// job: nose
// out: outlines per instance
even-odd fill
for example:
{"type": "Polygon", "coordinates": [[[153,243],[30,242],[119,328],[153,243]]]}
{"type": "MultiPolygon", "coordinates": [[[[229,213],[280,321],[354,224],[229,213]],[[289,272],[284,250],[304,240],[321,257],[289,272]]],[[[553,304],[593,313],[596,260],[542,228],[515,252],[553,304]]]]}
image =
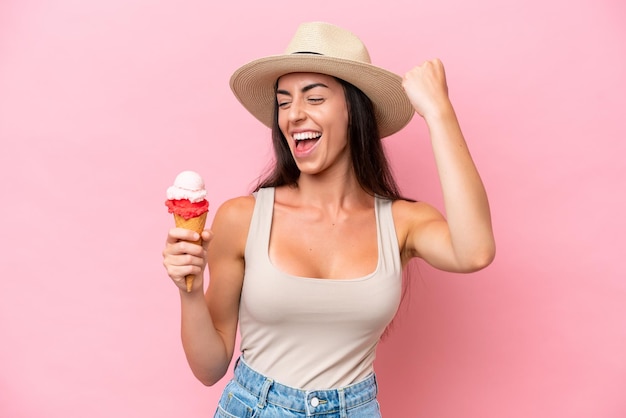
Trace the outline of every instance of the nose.
{"type": "Polygon", "coordinates": [[[306,117],[306,113],[305,113],[303,108],[300,103],[297,103],[295,99],[290,105],[288,111],[288,118],[291,123],[293,123],[301,121],[305,119],[306,117]]]}

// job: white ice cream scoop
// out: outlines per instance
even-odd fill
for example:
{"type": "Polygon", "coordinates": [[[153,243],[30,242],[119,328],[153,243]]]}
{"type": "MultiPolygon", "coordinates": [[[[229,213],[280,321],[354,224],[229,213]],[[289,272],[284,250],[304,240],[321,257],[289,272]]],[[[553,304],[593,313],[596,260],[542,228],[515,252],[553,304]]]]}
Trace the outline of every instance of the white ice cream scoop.
{"type": "Polygon", "coordinates": [[[204,182],[201,176],[197,173],[193,171],[183,171],[176,176],[174,183],[174,185],[169,187],[166,192],[168,200],[179,200],[186,199],[192,202],[198,202],[204,200],[207,194],[204,182]]]}

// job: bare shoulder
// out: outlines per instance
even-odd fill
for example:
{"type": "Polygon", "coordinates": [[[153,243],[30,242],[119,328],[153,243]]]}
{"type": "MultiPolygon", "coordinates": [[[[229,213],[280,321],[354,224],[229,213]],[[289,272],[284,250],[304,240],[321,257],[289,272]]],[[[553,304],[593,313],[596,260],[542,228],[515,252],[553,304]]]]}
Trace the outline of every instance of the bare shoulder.
{"type": "Polygon", "coordinates": [[[445,223],[445,219],[439,210],[427,203],[423,202],[414,202],[403,200],[397,200],[393,202],[392,211],[397,235],[400,247],[403,257],[411,258],[417,256],[415,245],[415,237],[427,229],[430,225],[440,223],[445,223]]]}
{"type": "Polygon", "coordinates": [[[443,220],[443,216],[436,208],[429,204],[424,202],[413,202],[405,200],[397,200],[393,202],[392,210],[395,222],[399,225],[404,225],[422,222],[428,222],[434,220],[443,220]]]}
{"type": "Polygon", "coordinates": [[[220,221],[241,223],[242,219],[251,219],[255,203],[255,198],[251,194],[246,196],[242,196],[230,199],[221,204],[216,213],[215,218],[217,221],[218,217],[220,221]]]}
{"type": "Polygon", "coordinates": [[[237,197],[226,201],[218,208],[211,228],[214,234],[213,242],[213,248],[219,244],[223,244],[228,246],[233,249],[238,247],[238,252],[243,252],[243,248],[246,240],[250,223],[254,209],[255,199],[253,195],[237,197]]]}
{"type": "Polygon", "coordinates": [[[254,196],[249,195],[230,199],[221,204],[216,213],[213,223],[213,231],[217,228],[224,227],[231,229],[233,228],[237,229],[244,228],[247,230],[253,213],[255,202],[254,196]]]}

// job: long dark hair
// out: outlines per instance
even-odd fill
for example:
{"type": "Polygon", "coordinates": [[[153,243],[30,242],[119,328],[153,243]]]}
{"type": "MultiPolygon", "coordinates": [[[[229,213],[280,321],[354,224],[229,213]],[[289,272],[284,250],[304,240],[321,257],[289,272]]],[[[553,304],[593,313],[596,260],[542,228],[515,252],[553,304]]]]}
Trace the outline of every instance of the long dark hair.
{"type": "MultiPolygon", "coordinates": [[[[348,132],[352,164],[358,182],[365,191],[392,200],[402,199],[398,188],[383,148],[376,121],[373,103],[362,91],[353,85],[341,79],[335,78],[343,87],[349,115],[348,122],[348,132]]],[[[278,124],[278,105],[275,101],[272,131],[272,138],[275,161],[272,169],[259,183],[255,190],[265,187],[276,187],[285,185],[296,186],[300,172],[294,160],[286,140],[278,124]]]]}

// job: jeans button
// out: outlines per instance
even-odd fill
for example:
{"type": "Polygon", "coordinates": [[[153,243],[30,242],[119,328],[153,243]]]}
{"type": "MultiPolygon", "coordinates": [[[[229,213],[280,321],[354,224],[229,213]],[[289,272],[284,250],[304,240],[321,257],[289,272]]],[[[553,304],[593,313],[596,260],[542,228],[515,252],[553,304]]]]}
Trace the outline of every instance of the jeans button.
{"type": "Polygon", "coordinates": [[[316,397],[312,397],[310,401],[311,406],[316,407],[318,406],[320,402],[318,398],[316,397]]]}

